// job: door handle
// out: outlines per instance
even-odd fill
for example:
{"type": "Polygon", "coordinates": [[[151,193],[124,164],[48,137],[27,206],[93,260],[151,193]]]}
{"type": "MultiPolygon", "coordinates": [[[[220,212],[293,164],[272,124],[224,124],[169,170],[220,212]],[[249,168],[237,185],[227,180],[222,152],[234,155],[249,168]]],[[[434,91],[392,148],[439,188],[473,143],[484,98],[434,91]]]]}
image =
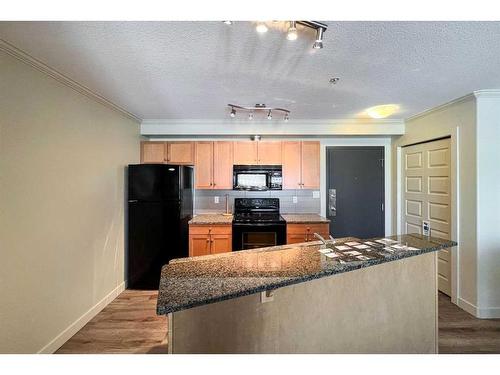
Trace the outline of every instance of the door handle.
{"type": "Polygon", "coordinates": [[[329,210],[328,211],[329,216],[333,217],[336,216],[336,202],[337,204],[336,197],[337,199],[336,189],[329,189],[329,193],[328,206],[329,210]]]}

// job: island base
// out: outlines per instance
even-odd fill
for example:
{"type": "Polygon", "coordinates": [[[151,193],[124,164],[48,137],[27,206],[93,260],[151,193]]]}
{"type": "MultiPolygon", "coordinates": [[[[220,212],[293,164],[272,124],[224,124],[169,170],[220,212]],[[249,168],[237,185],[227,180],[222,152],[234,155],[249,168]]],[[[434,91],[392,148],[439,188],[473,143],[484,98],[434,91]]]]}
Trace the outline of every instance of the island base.
{"type": "Polygon", "coordinates": [[[437,268],[436,252],[422,255],[395,261],[277,289],[267,299],[259,293],[193,308],[169,314],[169,353],[437,353],[437,268]]]}

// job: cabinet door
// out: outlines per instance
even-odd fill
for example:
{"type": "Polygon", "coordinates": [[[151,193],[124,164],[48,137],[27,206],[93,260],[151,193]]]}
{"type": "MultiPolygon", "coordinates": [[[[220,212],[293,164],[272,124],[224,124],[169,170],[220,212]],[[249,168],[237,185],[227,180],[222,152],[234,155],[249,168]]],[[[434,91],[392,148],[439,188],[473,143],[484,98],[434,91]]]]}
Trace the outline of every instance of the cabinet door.
{"type": "Polygon", "coordinates": [[[302,141],[302,156],[301,171],[302,175],[301,182],[301,187],[307,189],[319,189],[320,183],[320,143],[316,141],[302,141]]]}
{"type": "Polygon", "coordinates": [[[211,235],[211,254],[215,254],[228,252],[232,251],[232,236],[228,234],[215,234],[211,235]]]}
{"type": "Polygon", "coordinates": [[[263,141],[258,143],[258,163],[262,165],[282,165],[282,141],[263,141]]]}
{"type": "Polygon", "coordinates": [[[190,165],[194,165],[194,142],[168,142],[167,162],[171,164],[190,165]]]}
{"type": "Polygon", "coordinates": [[[210,236],[207,234],[195,234],[189,236],[189,256],[193,256],[210,255],[210,236]]]}
{"type": "Polygon", "coordinates": [[[165,146],[165,142],[149,142],[141,142],[141,163],[163,163],[166,161],[165,146]]]}
{"type": "Polygon", "coordinates": [[[299,189],[301,186],[301,141],[282,141],[282,160],[283,182],[283,189],[299,189]]]}
{"type": "Polygon", "coordinates": [[[213,189],[213,142],[196,142],[195,151],[195,187],[199,189],[213,189]]]}
{"type": "Polygon", "coordinates": [[[287,244],[290,244],[307,242],[307,238],[306,234],[288,234],[287,237],[287,244]]]}
{"type": "Polygon", "coordinates": [[[233,164],[238,165],[253,165],[258,164],[258,159],[257,142],[253,141],[234,141],[234,151],[233,164]]]}
{"type": "Polygon", "coordinates": [[[213,189],[232,189],[233,185],[233,142],[223,141],[218,141],[213,143],[213,189]]]}

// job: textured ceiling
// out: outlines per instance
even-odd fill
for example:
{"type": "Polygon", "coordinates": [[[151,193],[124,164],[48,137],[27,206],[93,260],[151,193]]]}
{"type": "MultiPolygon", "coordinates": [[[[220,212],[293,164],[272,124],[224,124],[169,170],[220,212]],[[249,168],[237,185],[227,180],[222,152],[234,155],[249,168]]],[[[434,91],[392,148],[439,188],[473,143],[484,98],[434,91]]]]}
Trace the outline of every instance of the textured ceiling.
{"type": "Polygon", "coordinates": [[[360,117],[365,107],[394,102],[402,107],[392,118],[405,118],[476,90],[500,88],[500,22],[325,22],[329,27],[324,37],[324,50],[311,50],[315,35],[312,30],[299,29],[299,39],[293,42],[287,40],[281,24],[274,24],[266,34],[258,34],[252,22],[236,22],[230,26],[217,22],[0,22],[0,37],[51,67],[143,119],[222,119],[228,116],[227,103],[250,105],[261,103],[289,108],[293,119],[335,119],[360,117]],[[330,77],[341,77],[335,86],[329,83],[330,77]]]}

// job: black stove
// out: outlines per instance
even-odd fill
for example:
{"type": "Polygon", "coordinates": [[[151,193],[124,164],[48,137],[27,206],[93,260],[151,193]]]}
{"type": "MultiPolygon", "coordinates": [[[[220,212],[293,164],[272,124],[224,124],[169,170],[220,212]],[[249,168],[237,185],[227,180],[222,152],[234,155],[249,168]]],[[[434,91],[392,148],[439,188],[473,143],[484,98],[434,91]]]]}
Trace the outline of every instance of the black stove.
{"type": "Polygon", "coordinates": [[[280,245],[285,244],[286,240],[286,222],[280,215],[278,198],[236,198],[234,206],[233,231],[233,250],[241,250],[280,245]]]}

